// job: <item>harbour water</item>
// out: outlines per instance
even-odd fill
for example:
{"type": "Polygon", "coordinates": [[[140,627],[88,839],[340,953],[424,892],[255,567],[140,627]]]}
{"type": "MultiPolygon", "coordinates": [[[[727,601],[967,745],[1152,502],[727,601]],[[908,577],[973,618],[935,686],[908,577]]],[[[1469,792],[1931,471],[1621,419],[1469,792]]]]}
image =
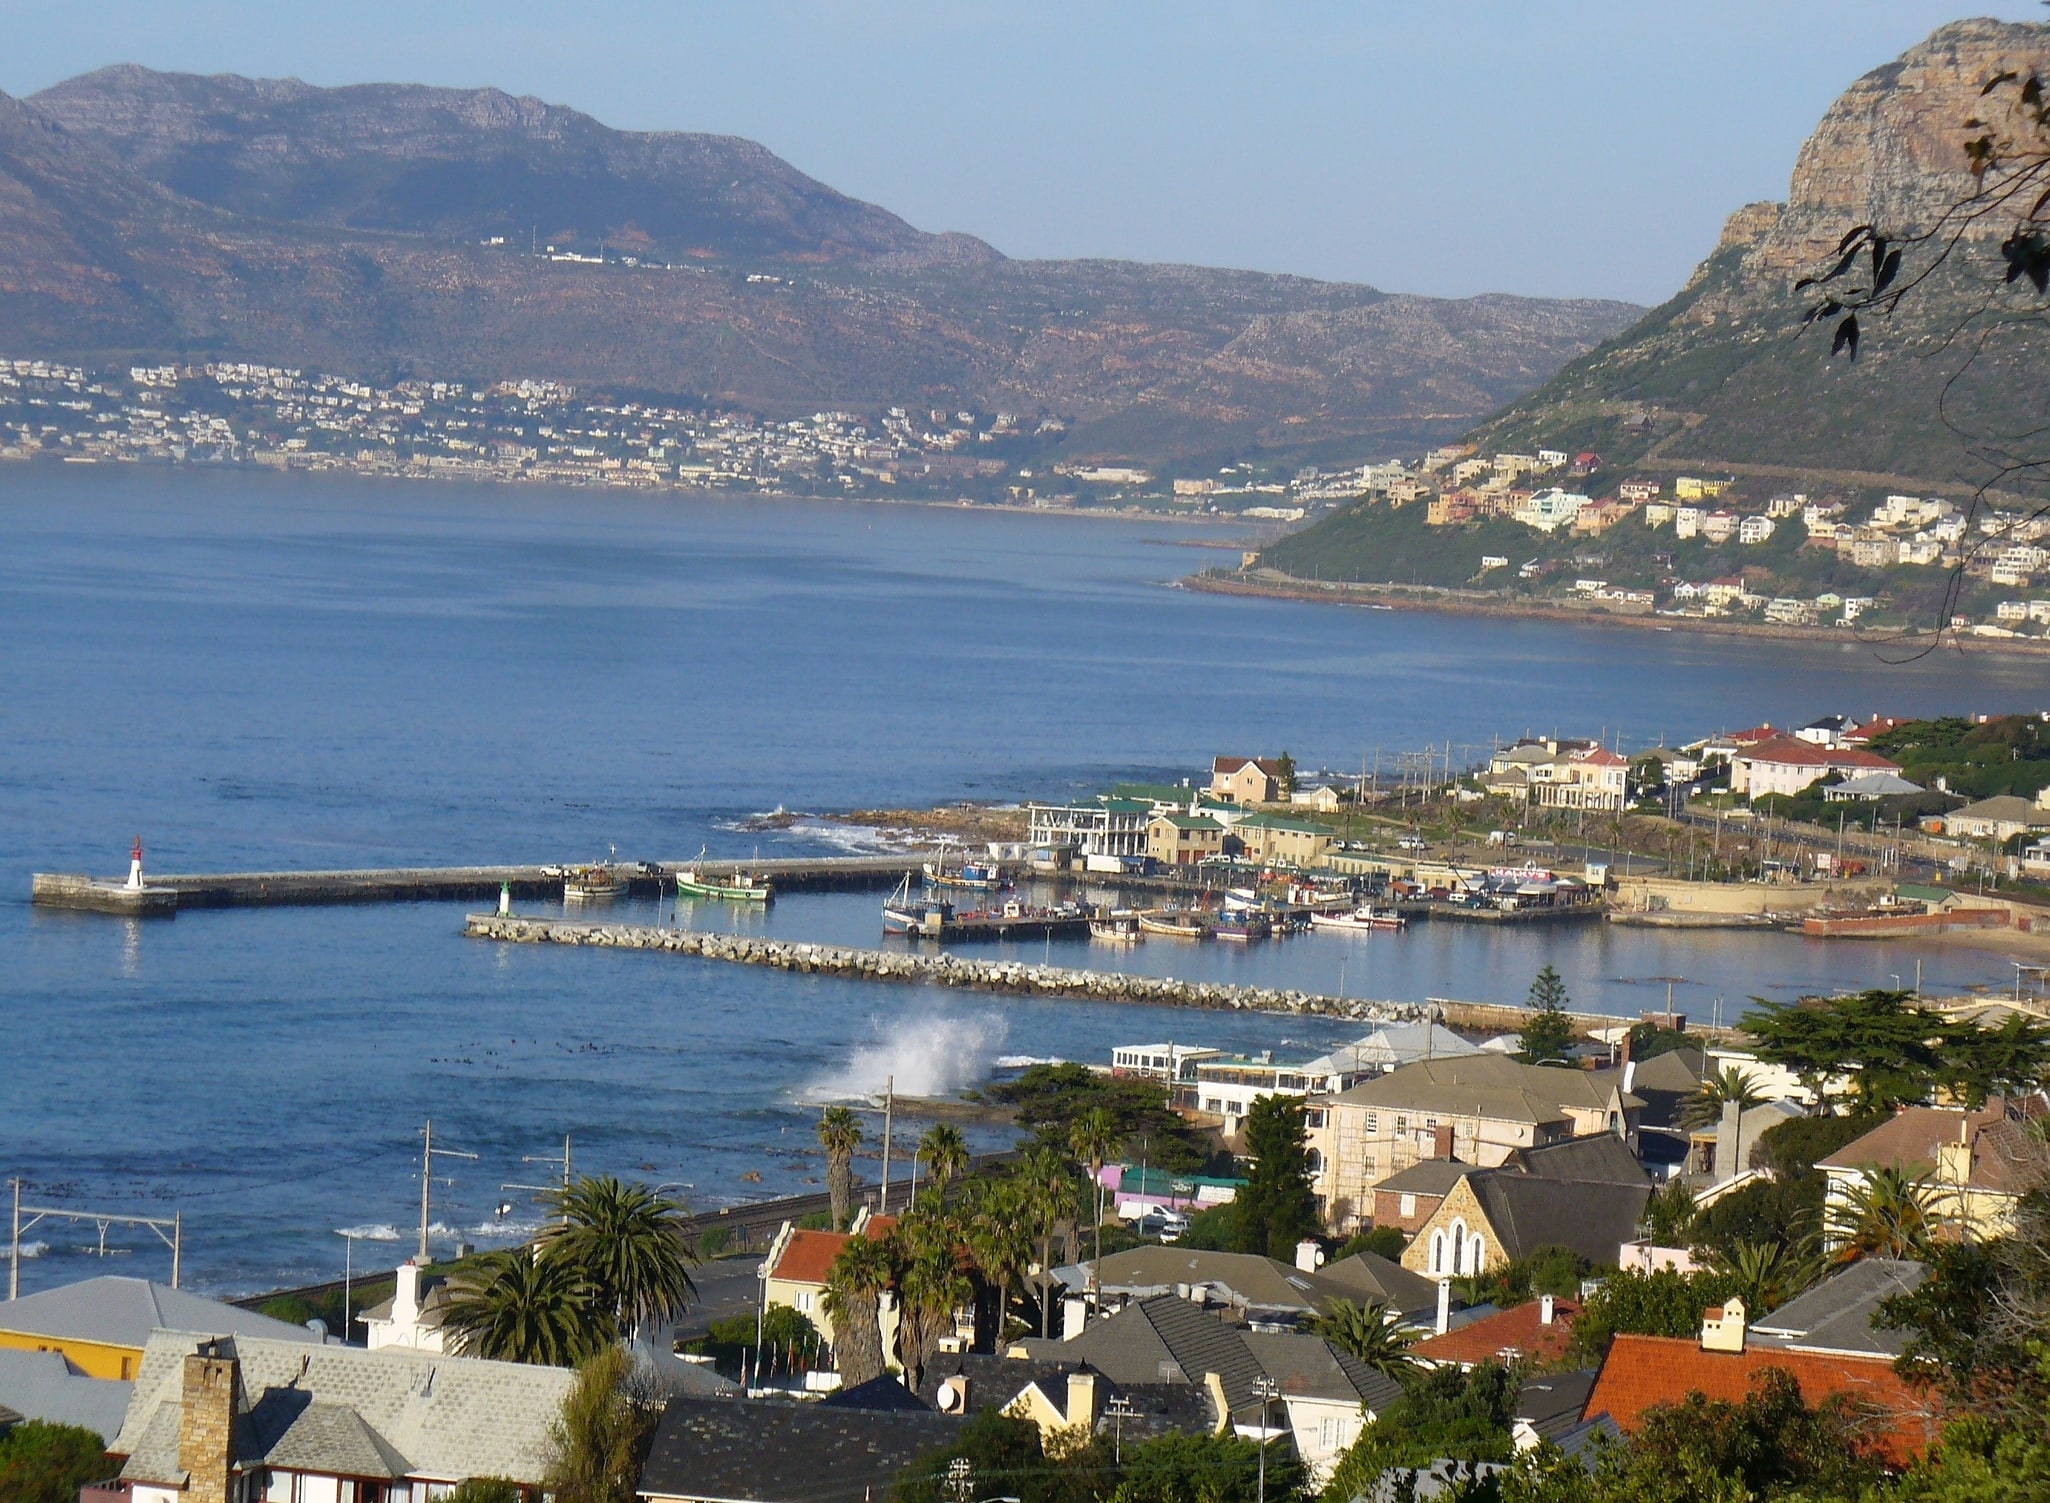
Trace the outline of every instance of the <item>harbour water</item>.
{"type": "MultiPolygon", "coordinates": [[[[1185,527],[900,507],[366,485],[347,480],[5,468],[0,489],[0,1176],[22,1175],[42,1203],[184,1210],[190,1284],[239,1290],[339,1273],[344,1227],[407,1240],[357,1246],[359,1262],[394,1259],[410,1246],[420,1119],[480,1160],[436,1170],[438,1237],[490,1241],[532,1225],[523,1160],[574,1134],[579,1166],[673,1183],[707,1206],[806,1187],[820,1175],[803,1100],[881,1086],[928,1094],[975,1082],[1005,1057],[1103,1058],[1113,1043],[1180,1036],[1232,1047],[1322,1047],[1356,1031],[1333,1023],[927,993],[654,956],[487,945],[460,938],[460,904],[197,912],[154,925],[28,909],[30,869],[117,870],[138,833],[157,869],[201,870],[574,859],[821,851],[862,837],[812,819],[755,834],[752,814],[1060,795],[1118,778],[1188,775],[1216,751],[1289,749],[1302,765],[1357,766],[1363,753],[1558,728],[1650,739],[1823,712],[2034,709],[2042,699],[2036,664],[1975,654],[1890,667],[1856,646],[1769,643],[1220,599],[1163,587],[1206,561],[1185,527]]],[[[1350,939],[1315,936],[1243,950],[1149,944],[1111,958],[1081,941],[1020,947],[1020,956],[1395,998],[1515,999],[1549,960],[1583,1005],[1629,1014],[1665,1001],[1705,1019],[1716,1001],[1887,981],[1922,964],[1930,987],[2003,982],[2006,960],[1967,949],[1603,928],[1497,932],[1445,925],[1350,939]]],[[[874,894],[787,899],[763,917],[702,909],[691,921],[878,944],[874,894]]],[[[93,1272],[90,1229],[44,1224],[25,1289],[93,1272]]],[[[167,1271],[146,1235],[115,1233],[120,1269],[167,1271]]]]}

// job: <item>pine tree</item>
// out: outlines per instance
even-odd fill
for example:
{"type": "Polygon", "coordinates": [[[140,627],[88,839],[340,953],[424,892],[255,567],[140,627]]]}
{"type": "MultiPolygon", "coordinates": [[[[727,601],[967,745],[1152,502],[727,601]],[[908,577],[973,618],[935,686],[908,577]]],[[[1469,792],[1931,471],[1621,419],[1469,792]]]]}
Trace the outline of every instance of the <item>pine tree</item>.
{"type": "Polygon", "coordinates": [[[1242,1129],[1242,1142],[1253,1163],[1236,1198],[1237,1251],[1250,1252],[1293,1262],[1297,1242],[1316,1235],[1321,1228],[1308,1165],[1304,1107],[1298,1098],[1264,1095],[1253,1102],[1242,1129]]]}
{"type": "Polygon", "coordinates": [[[1521,1057],[1530,1064],[1564,1059],[1574,1040],[1573,1025],[1566,1011],[1569,998],[1563,980],[1548,963],[1538,974],[1529,990],[1529,1004],[1532,1012],[1519,1038],[1521,1057]]]}

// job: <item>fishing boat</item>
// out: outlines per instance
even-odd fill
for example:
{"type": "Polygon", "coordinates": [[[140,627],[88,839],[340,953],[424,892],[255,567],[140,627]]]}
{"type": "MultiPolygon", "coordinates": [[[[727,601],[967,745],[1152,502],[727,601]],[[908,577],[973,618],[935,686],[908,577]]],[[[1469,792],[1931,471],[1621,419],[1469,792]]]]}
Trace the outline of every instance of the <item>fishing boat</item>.
{"type": "Polygon", "coordinates": [[[593,863],[566,868],[563,873],[565,903],[580,903],[609,901],[625,895],[629,889],[629,877],[624,869],[612,863],[593,863]]]}
{"type": "Polygon", "coordinates": [[[1189,940],[1202,940],[1210,937],[1211,929],[1200,917],[1188,911],[1172,908],[1144,910],[1138,914],[1138,924],[1143,934],[1189,940]]]}
{"type": "Polygon", "coordinates": [[[1138,912],[1128,909],[1117,909],[1092,920],[1089,928],[1092,940],[1115,944],[1136,944],[1144,939],[1138,912]]]}
{"type": "Polygon", "coordinates": [[[884,934],[912,934],[950,922],[955,916],[953,904],[911,894],[911,875],[907,872],[898,887],[886,901],[882,910],[884,934]]]}
{"type": "Polygon", "coordinates": [[[1312,913],[1310,922],[1314,928],[1338,930],[1344,932],[1399,931],[1406,928],[1407,918],[1393,909],[1377,909],[1370,903],[1344,913],[1312,913]]]}
{"type": "Polygon", "coordinates": [[[1245,943],[1255,942],[1267,939],[1272,931],[1272,922],[1266,914],[1249,910],[1227,910],[1212,926],[1212,932],[1218,940],[1245,943]]]}
{"type": "Polygon", "coordinates": [[[943,861],[929,861],[922,864],[925,883],[933,886],[983,890],[995,889],[1002,884],[1001,870],[995,862],[964,862],[950,870],[943,861]]]}
{"type": "Polygon", "coordinates": [[[678,873],[676,878],[678,898],[685,899],[767,904],[773,900],[773,887],[766,880],[743,871],[737,871],[724,878],[707,875],[702,869],[705,853],[701,850],[698,861],[678,873]]]}

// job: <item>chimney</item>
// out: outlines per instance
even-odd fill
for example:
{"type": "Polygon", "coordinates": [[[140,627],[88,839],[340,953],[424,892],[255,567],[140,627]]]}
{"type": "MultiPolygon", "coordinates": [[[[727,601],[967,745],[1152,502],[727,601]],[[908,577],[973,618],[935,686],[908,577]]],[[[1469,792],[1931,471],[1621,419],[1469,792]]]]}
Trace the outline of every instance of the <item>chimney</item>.
{"type": "Polygon", "coordinates": [[[935,1403],[941,1413],[957,1415],[967,1414],[970,1390],[970,1378],[964,1372],[948,1378],[941,1383],[937,1391],[935,1403]]]}
{"type": "Polygon", "coordinates": [[[1066,1422],[1069,1428],[1082,1427],[1093,1432],[1096,1416],[1096,1374],[1086,1369],[1078,1369],[1068,1375],[1066,1399],[1066,1422]]]}
{"type": "Polygon", "coordinates": [[[239,1362],[231,1354],[233,1344],[210,1340],[184,1359],[179,1434],[179,1466],[190,1477],[182,1503],[229,1503],[234,1457],[235,1396],[239,1385],[239,1362]]]}
{"type": "Polygon", "coordinates": [[[1744,1165],[1741,1160],[1742,1110],[1735,1101],[1727,1101],[1723,1104],[1716,1135],[1714,1178],[1717,1183],[1729,1180],[1743,1171],[1744,1165]]]}
{"type": "Polygon", "coordinates": [[[1314,1272],[1326,1261],[1326,1255],[1321,1245],[1313,1239],[1305,1238],[1297,1243],[1295,1253],[1295,1266],[1299,1271],[1314,1272]]]}
{"type": "Polygon", "coordinates": [[[1746,1308],[1741,1298],[1732,1297],[1719,1307],[1711,1307],[1704,1312],[1700,1343],[1702,1351],[1742,1354],[1746,1346],[1746,1308]]]}
{"type": "Polygon", "coordinates": [[[1086,1327],[1088,1315],[1086,1300],[1080,1296],[1070,1296],[1063,1300],[1061,1340],[1072,1340],[1081,1335],[1086,1327]]]}
{"type": "Polygon", "coordinates": [[[393,1323],[408,1327],[417,1322],[420,1311],[420,1281],[421,1267],[418,1259],[408,1259],[396,1269],[396,1284],[392,1312],[393,1323]]]}
{"type": "Polygon", "coordinates": [[[1435,1331],[1439,1335],[1445,1335],[1449,1328],[1451,1293],[1451,1280],[1441,1278],[1438,1283],[1438,1296],[1435,1331]]]}
{"type": "Polygon", "coordinates": [[[1449,1161],[1455,1157],[1454,1146],[1454,1128],[1452,1123],[1445,1123],[1434,1129],[1432,1155],[1433,1159],[1449,1161]]]}
{"type": "Polygon", "coordinates": [[[1555,1309],[1554,1295],[1545,1294],[1540,1297],[1539,1308],[1540,1325],[1549,1326],[1554,1323],[1555,1309]]]}

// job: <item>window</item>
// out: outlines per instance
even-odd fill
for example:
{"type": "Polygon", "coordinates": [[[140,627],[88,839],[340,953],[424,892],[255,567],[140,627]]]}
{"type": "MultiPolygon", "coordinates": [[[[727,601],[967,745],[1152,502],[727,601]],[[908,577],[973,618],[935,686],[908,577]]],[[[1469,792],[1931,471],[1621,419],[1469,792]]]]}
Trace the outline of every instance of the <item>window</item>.
{"type": "Polygon", "coordinates": [[[1369,1112],[1365,1118],[1365,1131],[1369,1134],[1377,1134],[1379,1130],[1378,1114],[1369,1112]]]}
{"type": "Polygon", "coordinates": [[[1321,1173],[1324,1166],[1321,1151],[1311,1147],[1306,1154],[1306,1168],[1309,1173],[1314,1174],[1321,1173]]]}
{"type": "Polygon", "coordinates": [[[1417,1203],[1417,1196],[1412,1193],[1403,1193],[1400,1197],[1400,1215],[1405,1218],[1413,1217],[1416,1213],[1417,1203]]]}
{"type": "Polygon", "coordinates": [[[1399,1115],[1395,1118],[1394,1131],[1398,1134],[1406,1133],[1409,1129],[1409,1119],[1403,1115],[1399,1115]]]}
{"type": "Polygon", "coordinates": [[[1445,1235],[1442,1230],[1433,1232],[1431,1240],[1430,1266],[1432,1273],[1441,1273],[1445,1271],[1445,1235]]]}

